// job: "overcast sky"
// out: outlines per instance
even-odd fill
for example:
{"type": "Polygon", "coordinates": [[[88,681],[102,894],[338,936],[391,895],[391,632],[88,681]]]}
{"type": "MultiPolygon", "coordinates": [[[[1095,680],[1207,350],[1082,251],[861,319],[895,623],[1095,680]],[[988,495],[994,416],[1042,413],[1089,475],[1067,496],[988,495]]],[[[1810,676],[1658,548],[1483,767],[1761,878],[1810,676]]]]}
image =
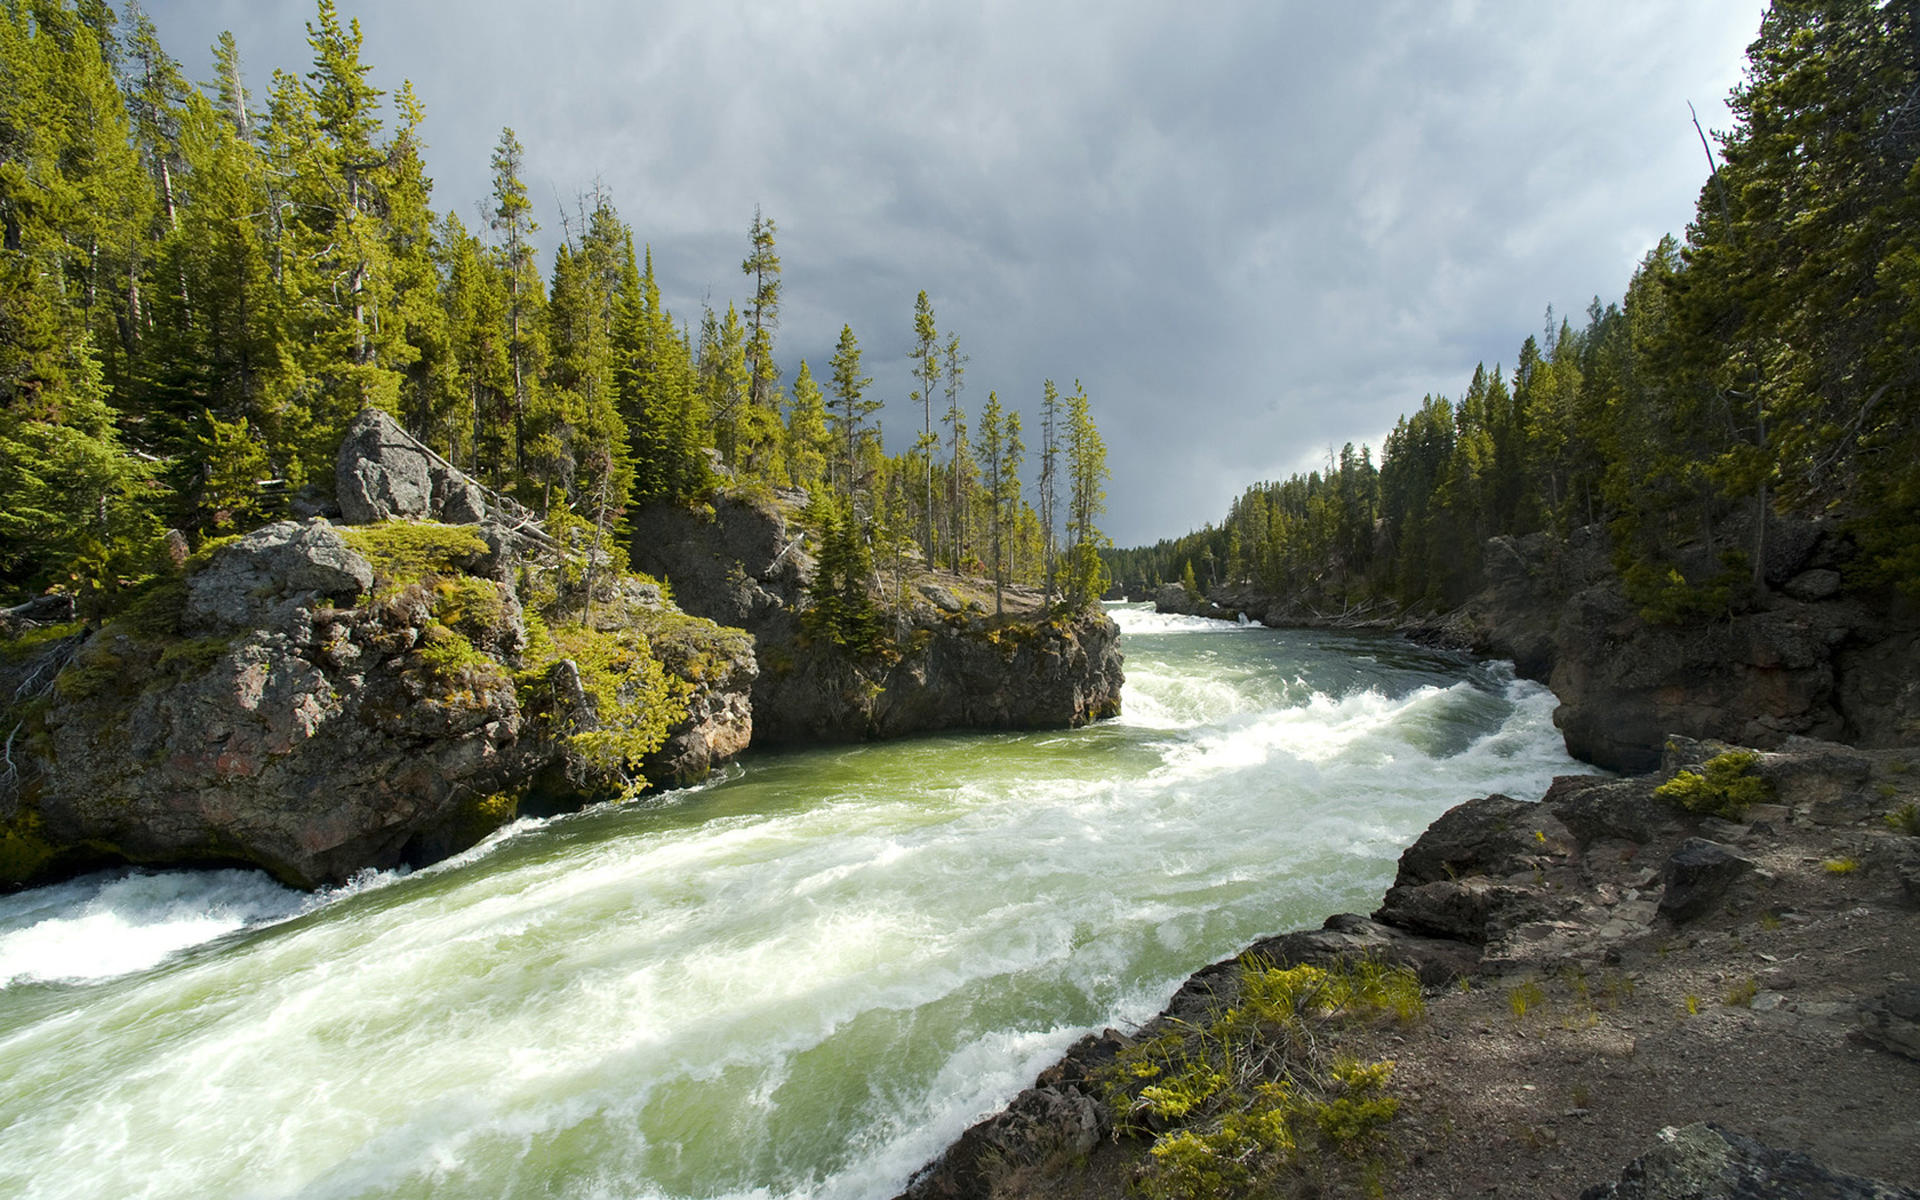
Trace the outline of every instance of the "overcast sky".
{"type": "MultiPolygon", "coordinates": [[[[503,125],[518,132],[547,247],[560,236],[559,209],[598,180],[653,254],[671,309],[697,325],[701,303],[744,298],[746,234],[756,203],[778,223],[785,287],[778,356],[789,378],[803,356],[821,371],[843,322],[860,338],[894,449],[920,424],[905,360],[918,290],[971,356],[965,396],[975,412],[989,390],[1031,413],[1044,379],[1085,382],[1114,472],[1105,530],[1125,546],[1216,522],[1246,484],[1313,466],[1344,441],[1373,443],[1428,392],[1458,395],[1478,361],[1510,363],[1551,304],[1577,321],[1593,296],[1617,300],[1637,259],[1665,232],[1682,233],[1707,168],[1686,104],[1713,130],[1731,124],[1725,105],[1765,6],[1755,0],[1596,3],[1276,0],[1179,6],[1118,0],[961,3],[408,0],[340,4],[360,19],[376,87],[411,79],[423,101],[436,207],[473,219],[490,186],[489,155],[503,125]]],[[[256,97],[277,68],[305,72],[311,4],[247,0],[148,0],[164,42],[198,80],[211,77],[209,46],[223,28],[234,31],[256,97]]]]}

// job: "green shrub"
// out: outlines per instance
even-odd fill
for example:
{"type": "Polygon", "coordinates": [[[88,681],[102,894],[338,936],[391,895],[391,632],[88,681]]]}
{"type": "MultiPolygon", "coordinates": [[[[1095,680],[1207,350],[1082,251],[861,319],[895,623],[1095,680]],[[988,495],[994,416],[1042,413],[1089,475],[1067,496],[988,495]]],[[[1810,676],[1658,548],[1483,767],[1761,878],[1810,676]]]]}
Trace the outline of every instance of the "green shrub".
{"type": "Polygon", "coordinates": [[[1752,751],[1727,751],[1707,761],[1700,772],[1681,770],[1672,779],[1655,789],[1655,795],[1674,802],[1690,812],[1737,820],[1749,805],[1770,801],[1774,794],[1773,785],[1754,771],[1760,756],[1752,751]]]}
{"type": "Polygon", "coordinates": [[[626,797],[639,794],[648,784],[640,769],[644,759],[659,749],[671,728],[686,718],[691,685],[666,673],[644,637],[633,631],[606,632],[579,625],[551,628],[536,616],[528,616],[528,641],[515,682],[545,722],[557,720],[546,672],[558,661],[572,660],[593,714],[586,727],[555,731],[596,779],[590,782],[626,797]]]}
{"type": "Polygon", "coordinates": [[[467,565],[489,553],[487,544],[473,526],[392,520],[373,525],[344,527],[337,531],[349,547],[366,558],[374,570],[376,589],[421,582],[429,582],[437,577],[463,574],[467,565]]]}
{"type": "Polygon", "coordinates": [[[1899,833],[1911,836],[1920,836],[1920,804],[1910,802],[1894,812],[1886,814],[1885,819],[1890,828],[1899,833]]]}
{"type": "Polygon", "coordinates": [[[13,662],[24,662],[42,649],[84,631],[85,627],[83,622],[76,621],[27,630],[15,638],[0,641],[0,658],[13,662]]]}
{"type": "Polygon", "coordinates": [[[1546,1000],[1545,992],[1537,981],[1529,980],[1508,989],[1508,996],[1510,1008],[1516,1019],[1524,1019],[1530,1011],[1545,1004],[1546,1000]]]}
{"type": "Polygon", "coordinates": [[[1390,1061],[1365,1063],[1335,1053],[1343,1028],[1384,1019],[1412,1021],[1425,1012],[1418,981],[1411,971],[1371,961],[1280,968],[1249,958],[1239,965],[1237,1003],[1215,1010],[1203,1024],[1173,1022],[1153,1037],[1131,1046],[1097,1076],[1122,1132],[1157,1135],[1136,1182],[1150,1200],[1193,1200],[1270,1194],[1277,1175],[1304,1170],[1308,1153],[1321,1148],[1356,1161],[1369,1154],[1398,1110],[1398,1101],[1384,1092],[1395,1065],[1390,1061]]]}

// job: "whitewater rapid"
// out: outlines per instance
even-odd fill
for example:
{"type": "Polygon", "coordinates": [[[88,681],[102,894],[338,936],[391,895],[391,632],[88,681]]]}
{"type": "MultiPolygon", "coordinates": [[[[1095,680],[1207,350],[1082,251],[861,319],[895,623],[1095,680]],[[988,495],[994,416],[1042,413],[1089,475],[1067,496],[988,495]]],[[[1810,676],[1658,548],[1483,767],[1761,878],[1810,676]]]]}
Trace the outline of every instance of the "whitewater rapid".
{"type": "Polygon", "coordinates": [[[371,873],[339,892],[302,896],[250,872],[114,873],[0,900],[0,1197],[886,1196],[969,1123],[999,1105],[1085,1030],[1146,1019],[1189,972],[1261,935],[1375,904],[1401,848],[1447,806],[1490,791],[1537,796],[1554,774],[1573,770],[1551,725],[1552,696],[1502,669],[1380,638],[1293,633],[1119,608],[1129,677],[1120,719],[1073,732],[956,736],[753,756],[719,782],[647,802],[515,825],[459,859],[410,874],[371,873]]]}

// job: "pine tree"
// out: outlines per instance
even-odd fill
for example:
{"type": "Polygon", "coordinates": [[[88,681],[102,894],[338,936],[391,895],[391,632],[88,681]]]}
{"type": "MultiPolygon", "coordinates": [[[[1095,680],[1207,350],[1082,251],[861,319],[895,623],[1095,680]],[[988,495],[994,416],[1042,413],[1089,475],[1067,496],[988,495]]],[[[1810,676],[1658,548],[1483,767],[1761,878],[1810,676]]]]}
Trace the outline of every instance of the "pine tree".
{"type": "Polygon", "coordinates": [[[981,442],[988,487],[989,536],[997,615],[1004,611],[1003,591],[1011,576],[1011,531],[1017,522],[1021,491],[1019,476],[1023,450],[1019,412],[1004,412],[996,393],[991,391],[980,422],[981,442]]]}
{"type": "Polygon", "coordinates": [[[1059,398],[1056,386],[1050,378],[1043,382],[1041,414],[1041,470],[1038,484],[1039,516],[1043,540],[1043,589],[1047,604],[1052,604],[1056,582],[1055,548],[1056,544],[1058,481],[1057,465],[1059,452],[1059,398]]]}
{"type": "Polygon", "coordinates": [[[965,413],[961,403],[962,382],[968,357],[960,352],[958,336],[950,333],[944,355],[946,410],[942,420],[948,427],[948,484],[947,493],[949,558],[951,569],[956,573],[961,573],[970,538],[968,520],[972,499],[972,491],[978,472],[970,454],[965,413]]]}
{"type": "Polygon", "coordinates": [[[524,150],[511,128],[504,128],[492,157],[494,205],[489,218],[490,227],[500,239],[501,268],[506,280],[508,340],[507,353],[512,376],[511,406],[515,473],[527,472],[526,419],[540,367],[536,328],[542,288],[530,236],[540,228],[531,218],[531,206],[521,174],[524,166],[524,150]]]}
{"type": "Polygon", "coordinates": [[[923,504],[921,543],[927,565],[935,564],[934,523],[933,452],[939,443],[932,430],[931,405],[934,390],[939,381],[941,368],[937,330],[932,309],[924,289],[917,296],[914,317],[915,344],[911,355],[913,375],[920,386],[911,398],[923,404],[923,429],[913,448],[921,460],[924,486],[922,490],[923,504]]]}
{"type": "Polygon", "coordinates": [[[781,286],[781,267],[774,240],[777,227],[772,218],[764,218],[756,204],[750,235],[751,253],[742,263],[742,272],[753,280],[753,296],[748,309],[745,355],[749,372],[749,400],[755,406],[777,412],[774,389],[778,378],[778,370],[773,357],[773,331],[777,328],[781,286]]]}
{"type": "Polygon", "coordinates": [[[1108,542],[1094,522],[1106,509],[1105,483],[1110,477],[1104,443],[1090,415],[1090,403],[1078,379],[1072,395],[1068,398],[1067,455],[1070,496],[1067,529],[1069,545],[1065,594],[1069,605],[1086,605],[1099,598],[1106,586],[1099,549],[1108,542]]]}
{"type": "Polygon", "coordinates": [[[794,389],[786,430],[786,459],[792,483],[811,492],[820,489],[826,476],[829,457],[835,446],[835,440],[829,430],[824,397],[806,362],[802,360],[794,382],[794,389]]]}
{"type": "Polygon", "coordinates": [[[620,410],[628,428],[635,474],[634,495],[641,502],[685,502],[702,496],[713,484],[706,451],[713,446],[706,404],[688,344],[662,303],[649,249],[646,253],[644,270],[637,269],[630,238],[624,246],[614,339],[620,410]]]}
{"type": "Polygon", "coordinates": [[[861,351],[850,326],[843,325],[831,364],[830,390],[833,398],[828,417],[836,445],[836,459],[833,472],[836,485],[851,496],[863,487],[861,466],[863,446],[877,434],[867,428],[867,419],[883,407],[881,401],[865,399],[865,390],[873,381],[861,373],[861,351]]]}

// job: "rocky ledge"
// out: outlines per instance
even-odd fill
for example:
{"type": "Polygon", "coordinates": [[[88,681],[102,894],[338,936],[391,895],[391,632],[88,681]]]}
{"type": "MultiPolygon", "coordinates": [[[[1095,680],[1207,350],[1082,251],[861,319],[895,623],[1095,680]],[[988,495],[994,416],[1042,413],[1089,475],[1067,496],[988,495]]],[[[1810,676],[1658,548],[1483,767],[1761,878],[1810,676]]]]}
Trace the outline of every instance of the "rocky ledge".
{"type": "MultiPolygon", "coordinates": [[[[1320,929],[1277,935],[1196,973],[1144,1028],[1087,1036],[1004,1110],[975,1126],[912,1182],[906,1197],[1119,1197],[1126,1194],[1683,1197],[1913,1197],[1920,1170],[1920,854],[1920,756],[1795,739],[1768,753],[1673,738],[1660,771],[1633,778],[1561,777],[1539,802],[1490,795],[1450,809],[1405,854],[1377,912],[1334,916],[1320,929]],[[1353,1089],[1264,1143],[1207,1088],[1189,1094],[1141,1065],[1155,1046],[1258,1037],[1246,1014],[1288,967],[1397,963],[1419,979],[1422,1003],[1313,1027],[1319,1052],[1374,1066],[1377,1096],[1353,1089]],[[1228,1142],[1245,1148],[1239,1166],[1207,1157],[1228,1142]]],[[[1287,1097],[1301,1086],[1297,1044],[1262,1067],[1273,1078],[1235,1081],[1253,1095],[1287,1097]]]]}
{"type": "Polygon", "coordinates": [[[756,672],[750,637],[677,610],[654,584],[591,558],[561,551],[520,509],[461,475],[376,411],[357,418],[342,448],[337,482],[342,509],[363,524],[283,521],[206,548],[101,627],[56,622],[62,613],[17,614],[0,660],[9,752],[0,775],[0,886],[16,886],[102,863],[253,864],[298,887],[340,882],[361,868],[434,861],[471,845],[528,806],[547,813],[654,784],[687,783],[745,747],[752,730],[748,695],[756,672]]]}
{"type": "Polygon", "coordinates": [[[997,613],[992,589],[981,581],[939,572],[908,570],[888,581],[889,644],[884,653],[862,655],[806,633],[803,623],[817,560],[799,518],[803,492],[759,497],[735,493],[698,507],[660,504],[634,516],[634,566],[671,582],[676,601],[689,612],[747,630],[755,639],[760,671],[752,692],[756,738],[766,742],[849,741],[952,729],[1066,728],[1118,714],[1123,677],[1118,627],[1097,606],[1071,612],[1049,609],[1036,592],[1009,588],[997,613]]]}

